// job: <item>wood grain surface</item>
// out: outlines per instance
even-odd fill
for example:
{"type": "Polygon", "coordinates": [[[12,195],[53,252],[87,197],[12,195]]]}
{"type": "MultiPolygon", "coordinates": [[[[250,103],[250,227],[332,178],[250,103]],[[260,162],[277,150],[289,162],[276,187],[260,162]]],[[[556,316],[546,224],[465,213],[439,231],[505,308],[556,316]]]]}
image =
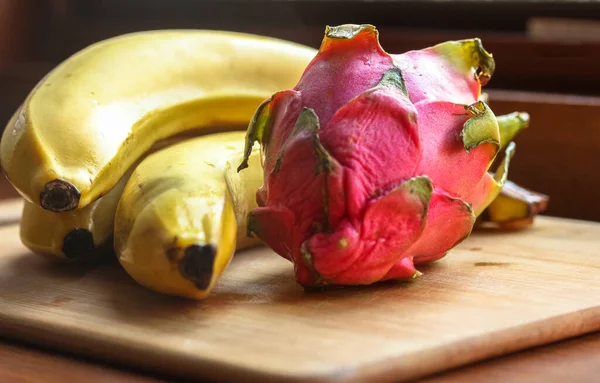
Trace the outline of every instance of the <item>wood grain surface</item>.
{"type": "Polygon", "coordinates": [[[7,383],[62,383],[69,382],[102,383],[163,383],[168,380],[146,376],[135,372],[126,371],[103,365],[99,365],[89,361],[74,359],[64,355],[49,353],[39,349],[25,347],[13,342],[1,342],[0,347],[0,382],[7,383]]]}
{"type": "MultiPolygon", "coordinates": [[[[556,383],[569,382],[588,383],[597,382],[600,371],[600,334],[599,332],[544,346],[534,348],[451,370],[415,381],[421,383],[460,383],[464,382],[517,383],[556,383]]],[[[158,377],[154,374],[120,368],[101,362],[87,360],[49,350],[0,339],[0,382],[9,383],[63,383],[68,380],[83,381],[87,383],[103,383],[108,381],[116,383],[141,383],[176,382],[171,377],[158,377]]]]}
{"type": "Polygon", "coordinates": [[[317,293],[306,293],[294,282],[291,264],[263,248],[238,254],[210,298],[203,302],[193,302],[162,296],[138,286],[113,262],[85,268],[51,264],[29,253],[19,242],[17,225],[0,228],[3,245],[0,261],[0,331],[2,335],[169,375],[223,380],[302,381],[397,381],[420,377],[483,359],[589,332],[600,328],[600,248],[596,245],[600,234],[600,224],[541,217],[532,229],[513,233],[477,232],[443,260],[422,269],[424,276],[413,283],[388,283],[370,287],[342,289],[317,293]]]}
{"type": "Polygon", "coordinates": [[[555,383],[570,382],[587,383],[597,382],[600,375],[600,333],[596,333],[542,347],[536,348],[468,366],[418,381],[422,383],[457,383],[461,382],[512,383],[555,383]]]}

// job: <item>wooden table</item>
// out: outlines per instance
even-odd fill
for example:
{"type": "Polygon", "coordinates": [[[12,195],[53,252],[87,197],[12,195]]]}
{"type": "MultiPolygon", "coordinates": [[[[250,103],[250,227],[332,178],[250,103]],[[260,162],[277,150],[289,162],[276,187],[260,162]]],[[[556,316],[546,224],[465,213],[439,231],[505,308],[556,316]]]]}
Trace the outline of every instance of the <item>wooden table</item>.
{"type": "MultiPolygon", "coordinates": [[[[574,339],[486,361],[443,373],[421,380],[423,382],[462,382],[469,381],[482,382],[562,382],[566,381],[577,382],[596,382],[600,373],[600,332],[574,339]]],[[[43,349],[36,346],[0,338],[0,382],[46,382],[85,381],[89,383],[110,381],[126,383],[137,382],[143,383],[175,381],[171,378],[134,370],[125,369],[79,356],[67,354],[50,349],[43,349]]],[[[4,182],[0,182],[0,190],[3,196],[14,196],[14,191],[10,190],[4,182]]]]}
{"type": "MultiPolygon", "coordinates": [[[[571,340],[498,358],[451,371],[421,380],[428,383],[472,382],[526,382],[530,383],[541,382],[545,383],[560,382],[596,382],[600,373],[600,332],[571,340]]],[[[0,345],[0,382],[35,383],[39,382],[54,383],[62,383],[66,381],[84,381],[88,383],[104,382],[125,383],[152,383],[174,381],[166,377],[156,377],[140,371],[126,370],[84,359],[5,340],[0,345]]]]}

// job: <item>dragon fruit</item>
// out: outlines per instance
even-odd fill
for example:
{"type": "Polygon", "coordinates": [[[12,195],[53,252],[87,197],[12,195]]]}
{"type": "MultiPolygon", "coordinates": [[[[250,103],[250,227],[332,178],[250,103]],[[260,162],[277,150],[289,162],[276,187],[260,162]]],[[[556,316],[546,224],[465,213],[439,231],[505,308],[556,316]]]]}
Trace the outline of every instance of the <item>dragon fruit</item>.
{"type": "MultiPolygon", "coordinates": [[[[439,259],[470,234],[476,218],[495,197],[505,181],[514,143],[502,144],[497,118],[480,98],[482,88],[494,73],[494,61],[478,39],[446,42],[426,49],[395,55],[387,54],[379,44],[378,32],[373,25],[342,25],[327,28],[318,53],[309,65],[295,88],[276,93],[258,108],[249,126],[246,141],[246,160],[255,141],[260,142],[264,171],[264,184],[256,193],[258,205],[248,216],[248,230],[277,253],[293,263],[297,282],[304,286],[371,284],[378,281],[410,279],[421,275],[414,266],[439,259]],[[495,173],[487,172],[503,146],[506,153],[495,173]]],[[[238,171],[248,166],[245,159],[238,171]]]]}

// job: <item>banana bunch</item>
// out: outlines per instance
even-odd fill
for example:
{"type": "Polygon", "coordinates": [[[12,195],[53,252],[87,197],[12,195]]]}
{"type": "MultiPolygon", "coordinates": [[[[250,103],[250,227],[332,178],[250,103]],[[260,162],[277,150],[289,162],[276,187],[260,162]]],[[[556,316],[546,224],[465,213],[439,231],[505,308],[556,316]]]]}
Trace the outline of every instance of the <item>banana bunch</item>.
{"type": "Polygon", "coordinates": [[[69,211],[56,213],[45,209],[25,199],[21,218],[20,237],[24,245],[35,253],[49,258],[54,261],[91,261],[113,251],[113,237],[114,217],[119,200],[127,182],[136,166],[149,154],[163,149],[188,138],[198,136],[200,132],[191,132],[167,138],[153,145],[152,149],[131,167],[126,172],[112,189],[102,197],[83,208],[69,211]]]}
{"type": "MultiPolygon", "coordinates": [[[[294,87],[317,50],[289,42],[250,34],[199,30],[179,31],[163,30],[124,35],[91,45],[64,61],[39,82],[12,117],[5,129],[0,144],[0,158],[5,175],[25,200],[20,229],[21,240],[32,251],[55,260],[90,260],[114,250],[121,265],[132,278],[145,287],[162,293],[196,299],[205,298],[229,263],[235,251],[260,244],[246,235],[246,213],[256,207],[255,192],[262,184],[261,158],[258,150],[251,153],[249,170],[239,173],[235,170],[243,157],[245,130],[257,107],[274,92],[294,87]]],[[[490,207],[485,219],[493,221],[531,217],[545,207],[529,208],[533,200],[515,192],[502,194],[490,207]]],[[[513,116],[504,121],[506,138],[526,123],[513,116]]]]}
{"type": "Polygon", "coordinates": [[[112,189],[131,166],[158,141],[179,133],[203,127],[247,125],[257,106],[273,92],[295,85],[316,51],[290,42],[253,35],[219,31],[152,31],[124,35],[91,45],[64,61],[39,82],[10,120],[4,132],[0,146],[0,157],[6,176],[25,199],[55,213],[84,208],[112,189]]]}
{"type": "Polygon", "coordinates": [[[252,154],[256,172],[238,174],[233,170],[242,159],[245,130],[256,108],[274,92],[294,86],[316,53],[314,49],[282,40],[255,35],[220,31],[190,30],[165,30],[127,34],[93,44],[61,63],[36,85],[6,126],[0,144],[0,158],[5,175],[25,200],[20,229],[21,240],[32,251],[55,260],[88,260],[114,249],[124,269],[140,284],[163,293],[201,299],[207,295],[236,250],[256,245],[258,241],[245,236],[245,213],[255,205],[254,191],[263,183],[259,155],[252,154]]]}

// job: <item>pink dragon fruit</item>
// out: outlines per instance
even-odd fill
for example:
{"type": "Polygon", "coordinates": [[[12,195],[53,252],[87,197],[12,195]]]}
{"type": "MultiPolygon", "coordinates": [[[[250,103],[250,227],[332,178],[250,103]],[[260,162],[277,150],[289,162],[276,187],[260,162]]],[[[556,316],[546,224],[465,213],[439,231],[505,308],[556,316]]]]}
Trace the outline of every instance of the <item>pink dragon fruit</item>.
{"type": "MultiPolygon", "coordinates": [[[[387,54],[379,44],[377,29],[371,25],[343,25],[328,28],[318,54],[309,65],[295,88],[276,93],[259,107],[248,129],[246,152],[247,157],[255,141],[261,143],[265,183],[257,192],[258,207],[248,215],[248,232],[257,236],[278,254],[293,262],[297,281],[304,286],[368,284],[383,280],[416,278],[420,274],[414,266],[439,259],[471,233],[477,215],[499,194],[515,144],[506,145],[506,157],[495,174],[487,172],[501,147],[499,125],[492,111],[480,98],[481,87],[490,79],[494,69],[493,57],[484,50],[479,39],[446,42],[427,49],[396,55],[387,54]]],[[[239,166],[239,171],[248,166],[246,160],[239,166]]]]}

